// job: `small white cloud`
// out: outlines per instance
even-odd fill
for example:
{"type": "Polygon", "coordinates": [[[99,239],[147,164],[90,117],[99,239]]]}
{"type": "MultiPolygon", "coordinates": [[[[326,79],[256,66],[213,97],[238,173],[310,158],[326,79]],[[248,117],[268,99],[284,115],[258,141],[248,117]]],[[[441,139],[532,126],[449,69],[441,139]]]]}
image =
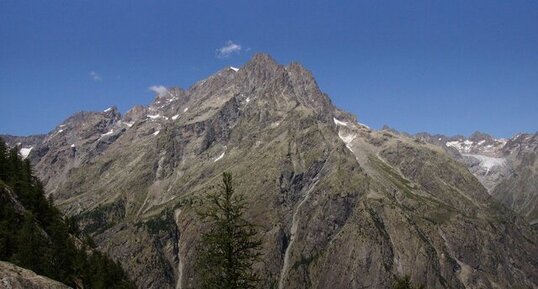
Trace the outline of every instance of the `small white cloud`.
{"type": "Polygon", "coordinates": [[[95,71],[91,71],[89,74],[90,77],[95,81],[101,81],[103,80],[101,76],[96,72],[95,71]]]}
{"type": "Polygon", "coordinates": [[[158,86],[156,85],[149,87],[149,90],[154,92],[155,93],[159,96],[166,96],[164,95],[168,94],[168,89],[165,87],[161,85],[158,86]]]}
{"type": "Polygon", "coordinates": [[[217,57],[220,58],[227,58],[231,56],[233,54],[239,54],[242,49],[241,45],[233,42],[234,41],[228,40],[223,47],[217,49],[217,57]]]}

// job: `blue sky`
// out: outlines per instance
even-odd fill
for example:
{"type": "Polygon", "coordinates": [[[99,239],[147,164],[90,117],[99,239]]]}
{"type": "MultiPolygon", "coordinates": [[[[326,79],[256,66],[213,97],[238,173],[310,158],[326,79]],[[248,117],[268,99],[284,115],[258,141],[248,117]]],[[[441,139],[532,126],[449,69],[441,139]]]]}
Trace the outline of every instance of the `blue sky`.
{"type": "Polygon", "coordinates": [[[270,53],[280,64],[296,60],[312,71],[322,90],[329,94],[337,106],[357,115],[359,120],[375,128],[387,124],[397,129],[413,133],[423,131],[452,135],[469,134],[477,130],[504,137],[523,131],[534,132],[538,130],[538,1],[455,0],[393,1],[318,1],[314,0],[282,1],[175,1],[11,0],[0,0],[0,133],[24,135],[47,132],[71,114],[83,110],[102,110],[114,104],[123,112],[134,105],[150,103],[155,95],[148,88],[155,85],[188,87],[226,65],[240,66],[258,51],[270,53]],[[217,49],[230,46],[222,55],[217,49]]]}

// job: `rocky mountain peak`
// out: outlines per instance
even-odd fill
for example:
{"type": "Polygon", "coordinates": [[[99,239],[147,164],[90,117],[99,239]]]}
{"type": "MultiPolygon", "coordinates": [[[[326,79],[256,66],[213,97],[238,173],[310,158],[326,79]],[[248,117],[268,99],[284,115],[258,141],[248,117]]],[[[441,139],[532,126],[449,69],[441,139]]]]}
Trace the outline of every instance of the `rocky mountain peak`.
{"type": "Polygon", "coordinates": [[[487,141],[493,141],[494,139],[491,135],[479,131],[475,131],[469,138],[469,140],[479,142],[484,140],[487,141]]]}
{"type": "Polygon", "coordinates": [[[312,73],[299,63],[293,62],[286,67],[296,95],[302,104],[308,107],[312,107],[318,111],[323,111],[328,112],[334,110],[334,108],[329,97],[321,91],[312,73]]]}
{"type": "Polygon", "coordinates": [[[137,120],[140,119],[146,115],[146,111],[147,111],[146,107],[145,107],[141,105],[137,105],[133,107],[125,113],[123,120],[127,122],[132,122],[137,120]]]}
{"type": "Polygon", "coordinates": [[[263,53],[257,53],[247,63],[236,72],[237,76],[233,80],[234,84],[238,89],[240,94],[248,98],[249,95],[256,94],[263,97],[267,102],[271,103],[275,102],[288,105],[274,107],[292,107],[297,104],[300,104],[319,113],[322,112],[331,113],[334,109],[328,96],[321,91],[312,73],[299,63],[293,62],[286,66],[277,63],[270,55],[263,53]]]}
{"type": "Polygon", "coordinates": [[[253,67],[274,68],[281,66],[269,55],[270,54],[258,52],[260,53],[253,54],[255,55],[248,61],[244,67],[246,68],[253,67]]]}
{"type": "Polygon", "coordinates": [[[283,76],[286,72],[284,67],[276,62],[270,55],[263,53],[257,53],[243,66],[238,70],[239,78],[239,82],[244,85],[247,85],[248,89],[252,89],[261,86],[267,86],[268,83],[272,82],[275,78],[283,76]]]}
{"type": "Polygon", "coordinates": [[[532,151],[536,152],[538,145],[538,132],[533,134],[519,134],[512,138],[508,140],[506,144],[503,148],[504,153],[509,152],[516,150],[521,150],[532,151]]]}

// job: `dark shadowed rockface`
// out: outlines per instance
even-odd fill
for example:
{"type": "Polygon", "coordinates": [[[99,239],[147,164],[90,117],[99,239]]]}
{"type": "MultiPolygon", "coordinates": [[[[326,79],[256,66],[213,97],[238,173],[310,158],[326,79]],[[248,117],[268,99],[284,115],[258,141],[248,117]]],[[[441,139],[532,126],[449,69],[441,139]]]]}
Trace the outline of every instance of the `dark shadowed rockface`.
{"type": "Polygon", "coordinates": [[[99,248],[121,262],[141,288],[197,288],[197,276],[193,266],[195,244],[202,228],[195,213],[196,205],[187,205],[206,193],[219,179],[222,172],[230,170],[234,175],[236,190],[246,194],[249,204],[248,219],[262,227],[264,261],[256,266],[267,280],[262,288],[326,288],[337,289],[360,288],[390,288],[396,276],[410,275],[413,283],[432,288],[538,288],[537,234],[519,217],[496,201],[467,167],[453,158],[446,148],[389,131],[374,131],[356,121],[354,116],[334,107],[327,95],[321,92],[310,72],[299,64],[281,65],[265,54],[258,54],[238,70],[226,68],[186,89],[172,88],[160,95],[148,107],[136,106],[123,117],[113,108],[101,113],[81,113],[67,120],[41,140],[26,146],[34,146],[28,155],[46,184],[46,188],[65,212],[78,218],[82,227],[96,238],[99,248]]]}

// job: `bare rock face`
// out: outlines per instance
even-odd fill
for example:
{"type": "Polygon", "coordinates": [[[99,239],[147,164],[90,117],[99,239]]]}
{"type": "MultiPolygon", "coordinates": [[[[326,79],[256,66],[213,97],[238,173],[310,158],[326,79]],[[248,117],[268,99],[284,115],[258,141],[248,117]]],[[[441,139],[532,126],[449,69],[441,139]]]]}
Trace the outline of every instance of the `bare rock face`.
{"type": "MultiPolygon", "coordinates": [[[[258,54],[239,69],[226,68],[186,89],[171,88],[159,92],[153,103],[146,107],[136,107],[122,117],[113,113],[87,113],[79,124],[56,142],[56,130],[50,133],[40,145],[48,147],[42,153],[32,152],[28,154],[55,200],[68,214],[77,216],[82,227],[96,239],[99,247],[121,263],[141,288],[198,288],[198,275],[193,265],[196,255],[195,246],[203,227],[195,212],[197,199],[207,193],[225,170],[234,174],[236,191],[244,193],[249,204],[248,219],[261,226],[264,260],[256,265],[267,282],[259,288],[391,288],[395,277],[409,274],[413,282],[431,288],[536,288],[538,283],[537,235],[515,214],[498,203],[468,168],[453,157],[463,158],[462,153],[445,145],[449,140],[439,140],[444,146],[388,131],[375,131],[357,122],[355,117],[334,107],[329,99],[318,87],[310,72],[296,62],[286,66],[278,64],[267,54],[258,54]],[[70,143],[75,140],[76,154],[68,150],[70,143]]],[[[531,156],[520,163],[535,164],[531,156]]],[[[472,147],[467,153],[478,154],[472,147]]],[[[507,157],[501,149],[501,155],[492,157],[507,157]]]]}
{"type": "Polygon", "coordinates": [[[69,289],[72,287],[69,287],[64,284],[43,276],[37,274],[30,270],[28,270],[7,262],[0,261],[0,288],[3,289],[69,289]]]}

